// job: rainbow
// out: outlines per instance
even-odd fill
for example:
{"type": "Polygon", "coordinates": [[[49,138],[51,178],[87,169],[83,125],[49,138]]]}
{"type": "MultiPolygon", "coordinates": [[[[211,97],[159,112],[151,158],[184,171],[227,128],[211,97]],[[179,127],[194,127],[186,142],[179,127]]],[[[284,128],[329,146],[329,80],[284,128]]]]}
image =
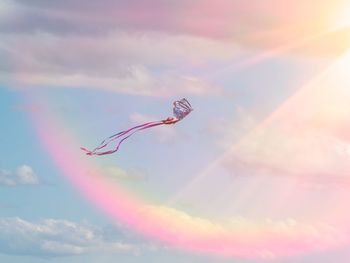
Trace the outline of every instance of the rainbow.
{"type": "Polygon", "coordinates": [[[82,154],[72,134],[57,118],[36,112],[32,113],[31,117],[41,141],[61,171],[89,201],[115,220],[124,224],[142,234],[171,246],[199,253],[205,253],[227,257],[258,258],[272,258],[284,256],[289,256],[310,251],[318,251],[331,248],[347,242],[347,238],[342,235],[337,229],[329,225],[321,224],[305,224],[299,223],[294,220],[276,221],[267,220],[258,222],[240,218],[233,219],[228,222],[213,222],[207,219],[193,216],[168,206],[162,205],[153,205],[138,199],[126,190],[117,185],[111,185],[103,176],[92,159],[82,154]]]}

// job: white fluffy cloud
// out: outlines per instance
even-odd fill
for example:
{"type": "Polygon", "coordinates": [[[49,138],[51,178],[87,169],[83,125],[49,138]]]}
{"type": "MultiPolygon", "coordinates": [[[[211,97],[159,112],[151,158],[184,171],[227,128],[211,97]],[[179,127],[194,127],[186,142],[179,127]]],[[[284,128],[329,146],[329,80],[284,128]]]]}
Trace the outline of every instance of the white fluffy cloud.
{"type": "MultiPolygon", "coordinates": [[[[347,237],[338,228],[324,223],[306,224],[290,219],[283,221],[275,221],[267,219],[260,222],[256,222],[240,217],[229,220],[224,224],[203,218],[192,216],[186,213],[169,207],[159,206],[151,206],[144,209],[141,214],[146,217],[151,214],[158,216],[158,220],[170,223],[169,227],[175,231],[179,231],[177,235],[201,237],[207,239],[222,237],[228,242],[222,250],[234,254],[241,247],[247,246],[251,249],[242,249],[243,253],[249,253],[249,257],[267,258],[273,258],[278,255],[280,247],[276,245],[274,240],[278,240],[281,246],[287,245],[286,249],[295,252],[300,252],[310,249],[318,250],[328,246],[335,247],[348,241],[347,237]],[[295,247],[288,245],[296,240],[300,240],[299,246],[295,247]]],[[[15,218],[0,218],[0,253],[11,255],[27,255],[48,258],[52,257],[69,256],[98,253],[126,253],[137,254],[145,250],[152,250],[160,248],[169,249],[168,247],[157,244],[150,244],[138,239],[114,226],[104,227],[99,227],[84,223],[80,223],[66,220],[48,219],[32,222],[17,217],[15,218]]]]}
{"type": "Polygon", "coordinates": [[[40,183],[39,177],[36,174],[30,166],[26,165],[22,165],[18,167],[17,167],[15,171],[1,170],[0,171],[0,185],[12,186],[21,185],[35,185],[40,183]]]}
{"type": "Polygon", "coordinates": [[[110,253],[117,252],[125,252],[136,253],[136,247],[131,244],[120,240],[120,232],[118,236],[118,231],[108,231],[105,229],[89,225],[85,223],[80,223],[64,220],[50,219],[46,219],[39,222],[31,222],[18,218],[0,218],[0,252],[6,254],[25,255],[29,255],[41,257],[51,257],[77,255],[81,254],[97,252],[106,252],[110,253]]]}

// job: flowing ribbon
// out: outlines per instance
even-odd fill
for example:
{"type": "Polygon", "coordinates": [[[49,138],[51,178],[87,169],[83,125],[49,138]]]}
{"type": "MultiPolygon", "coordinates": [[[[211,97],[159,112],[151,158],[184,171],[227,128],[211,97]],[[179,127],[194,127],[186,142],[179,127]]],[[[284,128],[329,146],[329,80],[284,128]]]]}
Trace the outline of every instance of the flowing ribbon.
{"type": "Polygon", "coordinates": [[[181,120],[185,117],[193,110],[190,104],[186,99],[181,99],[183,100],[173,102],[174,107],[173,112],[175,117],[170,117],[164,120],[148,122],[128,129],[124,131],[119,132],[107,138],[101,142],[99,146],[92,150],[83,147],[79,148],[87,153],[86,154],[91,156],[94,155],[104,155],[111,154],[119,150],[120,145],[127,139],[137,132],[161,125],[167,125],[174,124],[181,120]],[[115,146],[112,150],[100,151],[106,147],[115,140],[117,142],[115,146]]]}

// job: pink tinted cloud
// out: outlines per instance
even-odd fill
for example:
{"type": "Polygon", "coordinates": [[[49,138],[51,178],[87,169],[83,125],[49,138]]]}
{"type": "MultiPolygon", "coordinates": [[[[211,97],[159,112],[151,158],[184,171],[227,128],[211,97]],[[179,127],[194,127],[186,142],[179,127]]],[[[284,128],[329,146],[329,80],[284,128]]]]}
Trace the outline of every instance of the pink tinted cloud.
{"type": "Polygon", "coordinates": [[[347,68],[350,62],[350,56],[348,52],[310,83],[301,88],[296,94],[292,96],[284,103],[268,118],[245,136],[237,144],[232,147],[230,152],[226,157],[226,163],[232,170],[249,167],[248,173],[257,173],[251,170],[262,171],[281,176],[286,174],[303,177],[312,176],[326,177],[342,178],[349,180],[350,168],[350,124],[348,118],[350,114],[350,92],[348,87],[350,80],[347,68]]]}
{"type": "Polygon", "coordinates": [[[39,1],[29,4],[22,0],[16,6],[20,14],[33,14],[39,11],[56,14],[55,18],[61,19],[67,23],[87,19],[94,22],[99,21],[103,26],[126,28],[140,30],[163,30],[167,32],[174,32],[226,37],[232,37],[234,33],[246,33],[250,30],[257,28],[261,30],[267,30],[287,24],[301,25],[311,21],[325,20],[331,16],[334,9],[344,4],[343,0],[329,1],[321,1],[313,0],[305,2],[301,0],[293,1],[289,0],[281,2],[270,0],[261,1],[257,0],[250,1],[208,0],[198,1],[194,0],[188,1],[162,1],[158,0],[148,1],[113,1],[109,0],[87,3],[83,1],[61,1],[56,3],[39,1]]]}
{"type": "Polygon", "coordinates": [[[340,11],[349,5],[344,0],[328,1],[319,1],[315,0],[309,1],[277,1],[271,0],[237,1],[223,0],[219,1],[209,0],[202,1],[181,1],[176,4],[170,4],[163,1],[153,1],[141,5],[131,2],[123,7],[125,12],[114,10],[110,12],[121,19],[118,23],[121,27],[133,30],[149,31],[157,30],[175,34],[186,34],[230,41],[246,48],[261,49],[280,49],[284,53],[294,53],[306,55],[329,56],[334,56],[346,51],[350,43],[350,28],[337,28],[336,23],[340,11]]]}
{"type": "Polygon", "coordinates": [[[119,30],[139,32],[149,32],[160,31],[167,34],[190,35],[219,39],[223,39],[237,43],[247,48],[265,48],[270,49],[297,42],[303,39],[321,34],[323,36],[293,48],[293,49],[303,53],[335,55],[345,50],[350,42],[350,30],[331,30],[336,23],[340,12],[349,6],[345,0],[325,1],[312,0],[308,1],[298,0],[276,1],[272,0],[234,1],[227,0],[181,1],[113,1],[108,0],[88,4],[84,1],[61,1],[57,3],[38,1],[29,5],[26,1],[17,1],[13,17],[4,21],[0,26],[4,31],[19,32],[35,32],[40,31],[61,34],[104,34],[111,31],[119,30]],[[14,19],[19,15],[22,19],[14,19]]]}
{"type": "Polygon", "coordinates": [[[143,35],[123,32],[114,32],[107,35],[93,37],[84,35],[70,36],[61,36],[44,33],[38,33],[31,35],[6,35],[3,39],[3,44],[0,49],[5,55],[5,59],[0,62],[0,66],[7,73],[0,75],[0,79],[16,82],[29,86],[61,86],[70,87],[93,88],[139,95],[166,96],[177,94],[212,95],[220,93],[220,87],[201,78],[189,72],[191,68],[198,66],[227,60],[233,58],[237,52],[237,47],[218,41],[199,37],[168,35],[160,33],[151,33],[143,35]]]}

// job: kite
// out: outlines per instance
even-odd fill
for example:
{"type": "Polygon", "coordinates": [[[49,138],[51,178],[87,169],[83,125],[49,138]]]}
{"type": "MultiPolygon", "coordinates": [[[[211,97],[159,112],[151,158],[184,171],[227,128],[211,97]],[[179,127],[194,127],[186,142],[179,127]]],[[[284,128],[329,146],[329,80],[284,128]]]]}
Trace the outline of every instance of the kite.
{"type": "Polygon", "coordinates": [[[193,109],[190,103],[184,98],[174,102],[173,105],[173,113],[174,117],[169,117],[165,119],[158,121],[154,121],[145,123],[128,129],[115,134],[107,138],[101,142],[102,143],[93,150],[89,150],[83,147],[79,148],[84,151],[85,151],[87,155],[104,155],[111,154],[117,152],[120,146],[123,142],[134,134],[140,131],[154,127],[162,125],[169,125],[174,124],[186,117],[193,109]],[[100,150],[106,147],[112,142],[116,142],[114,149],[110,150],[100,150]]]}

